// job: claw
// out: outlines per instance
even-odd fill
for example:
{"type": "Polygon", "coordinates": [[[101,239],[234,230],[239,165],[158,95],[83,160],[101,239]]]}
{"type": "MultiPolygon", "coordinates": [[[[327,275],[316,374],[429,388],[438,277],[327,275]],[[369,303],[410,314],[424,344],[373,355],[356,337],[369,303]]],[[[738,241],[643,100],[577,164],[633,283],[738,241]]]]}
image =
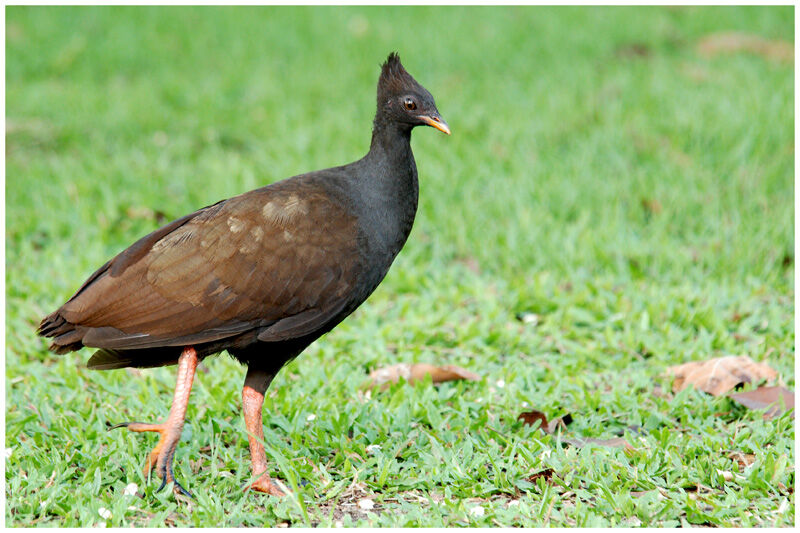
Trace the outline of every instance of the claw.
{"type": "Polygon", "coordinates": [[[185,415],[192,383],[198,359],[194,348],[188,347],[183,352],[179,359],[178,376],[173,403],[167,420],[163,423],[157,424],[138,422],[125,422],[110,426],[108,430],[124,427],[133,432],[156,432],[160,434],[159,441],[149,454],[144,469],[145,477],[149,477],[154,468],[161,479],[161,483],[156,492],[162,490],[168,483],[173,482],[173,492],[192,498],[192,494],[178,483],[174,476],[173,467],[173,459],[182,431],[185,419],[185,415]]]}
{"type": "Polygon", "coordinates": [[[273,480],[265,473],[255,481],[246,485],[243,490],[246,492],[250,490],[269,494],[278,497],[283,497],[291,492],[284,484],[277,480],[273,480]]]}

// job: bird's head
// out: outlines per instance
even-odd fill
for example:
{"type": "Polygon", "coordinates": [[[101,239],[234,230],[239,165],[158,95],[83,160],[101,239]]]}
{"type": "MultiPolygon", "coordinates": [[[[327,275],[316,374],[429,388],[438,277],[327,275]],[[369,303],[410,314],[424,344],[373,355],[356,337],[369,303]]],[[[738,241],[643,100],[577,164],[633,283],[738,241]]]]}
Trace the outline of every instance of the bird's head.
{"type": "Polygon", "coordinates": [[[449,135],[451,133],[447,124],[440,115],[430,92],[420,85],[402,66],[399,56],[395,53],[390,53],[382,68],[378,86],[378,112],[402,124],[407,124],[412,128],[419,125],[425,125],[433,127],[449,135]]]}

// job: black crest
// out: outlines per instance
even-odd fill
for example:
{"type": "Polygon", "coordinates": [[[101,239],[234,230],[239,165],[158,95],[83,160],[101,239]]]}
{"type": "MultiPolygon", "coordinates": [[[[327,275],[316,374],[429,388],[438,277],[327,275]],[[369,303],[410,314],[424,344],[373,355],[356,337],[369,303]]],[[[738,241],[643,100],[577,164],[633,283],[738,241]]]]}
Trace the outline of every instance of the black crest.
{"type": "Polygon", "coordinates": [[[387,97],[409,91],[416,90],[422,87],[416,81],[404,68],[397,53],[391,52],[382,67],[378,85],[378,97],[379,103],[387,97]]]}

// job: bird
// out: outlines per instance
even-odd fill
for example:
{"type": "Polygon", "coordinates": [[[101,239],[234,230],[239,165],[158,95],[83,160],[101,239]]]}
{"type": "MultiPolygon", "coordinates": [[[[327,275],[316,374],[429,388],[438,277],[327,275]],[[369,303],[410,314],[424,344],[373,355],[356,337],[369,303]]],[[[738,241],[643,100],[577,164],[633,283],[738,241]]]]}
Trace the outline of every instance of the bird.
{"type": "Polygon", "coordinates": [[[392,52],[381,66],[377,87],[377,106],[369,149],[364,157],[349,164],[297,175],[210,205],[171,222],[140,239],[96,270],[67,302],[42,320],[36,333],[52,340],[48,350],[61,355],[87,347],[97,349],[86,363],[89,369],[149,368],[177,364],[177,378],[169,414],[162,423],[126,422],[111,427],[159,434],[159,440],[148,456],[144,468],[146,479],[155,472],[161,479],[159,490],[172,482],[174,492],[192,496],[174,477],[173,460],[183,428],[189,397],[199,361],[224,351],[247,367],[242,392],[242,410],[249,443],[251,478],[244,488],[280,497],[289,490],[268,474],[264,444],[262,409],[266,391],[280,369],[358,308],[382,281],[410,234],[417,210],[419,190],[417,168],[410,144],[411,132],[416,126],[430,126],[450,136],[450,128],[438,111],[433,96],[405,70],[397,53],[392,52]]]}

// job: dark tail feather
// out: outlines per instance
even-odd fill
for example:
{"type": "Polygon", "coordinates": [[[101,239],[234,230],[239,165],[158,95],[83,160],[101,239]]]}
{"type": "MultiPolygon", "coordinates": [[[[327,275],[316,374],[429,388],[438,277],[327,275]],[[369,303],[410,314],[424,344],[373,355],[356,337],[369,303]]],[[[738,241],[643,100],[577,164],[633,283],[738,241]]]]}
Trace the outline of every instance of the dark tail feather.
{"type": "Polygon", "coordinates": [[[123,368],[127,367],[144,368],[149,368],[176,364],[180,353],[180,348],[170,347],[160,349],[134,350],[120,350],[100,349],[95,352],[86,364],[88,368],[94,370],[106,370],[123,368]]]}
{"type": "Polygon", "coordinates": [[[126,357],[119,351],[99,349],[94,353],[87,363],[87,368],[95,370],[102,370],[122,368],[129,366],[132,361],[130,357],[126,357]]]}
{"type": "Polygon", "coordinates": [[[83,347],[82,340],[85,331],[68,322],[57,310],[43,319],[40,324],[37,330],[38,335],[49,338],[53,338],[53,342],[48,348],[57,354],[65,354],[79,349],[83,347]]]}
{"type": "Polygon", "coordinates": [[[53,337],[74,329],[74,325],[70,324],[57,311],[50,314],[41,321],[37,330],[38,335],[46,337],[53,337]]]}
{"type": "MultiPolygon", "coordinates": [[[[181,347],[159,347],[137,350],[124,350],[100,349],[95,352],[87,363],[88,368],[96,370],[105,370],[129,367],[144,368],[149,368],[176,364],[181,352],[181,347]]],[[[61,355],[84,348],[83,338],[92,328],[71,324],[57,311],[43,318],[36,332],[41,336],[51,338],[53,341],[49,348],[51,352],[61,355]]]]}

